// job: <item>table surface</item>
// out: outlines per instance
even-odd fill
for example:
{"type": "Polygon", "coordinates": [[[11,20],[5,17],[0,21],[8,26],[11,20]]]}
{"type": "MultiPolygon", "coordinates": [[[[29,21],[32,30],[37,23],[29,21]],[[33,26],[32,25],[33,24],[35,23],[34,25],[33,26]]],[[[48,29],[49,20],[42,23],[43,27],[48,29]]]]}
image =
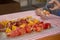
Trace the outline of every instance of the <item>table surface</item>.
{"type": "Polygon", "coordinates": [[[53,35],[42,38],[36,39],[39,40],[60,40],[60,34],[56,34],[54,35],[53,35]]]}

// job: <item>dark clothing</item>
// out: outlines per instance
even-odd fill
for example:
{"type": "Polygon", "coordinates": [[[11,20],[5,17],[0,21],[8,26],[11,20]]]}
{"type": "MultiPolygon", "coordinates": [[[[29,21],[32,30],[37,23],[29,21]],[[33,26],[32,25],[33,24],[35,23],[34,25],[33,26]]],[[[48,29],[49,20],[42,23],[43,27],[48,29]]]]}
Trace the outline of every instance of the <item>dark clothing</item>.
{"type": "MultiPolygon", "coordinates": [[[[46,5],[43,9],[46,10],[48,10],[50,13],[60,16],[60,8],[55,10],[51,10],[48,8],[53,8],[54,6],[54,4],[48,4],[48,2],[51,0],[48,0],[46,5]]],[[[58,0],[59,1],[60,3],[60,0],[58,0]]]]}

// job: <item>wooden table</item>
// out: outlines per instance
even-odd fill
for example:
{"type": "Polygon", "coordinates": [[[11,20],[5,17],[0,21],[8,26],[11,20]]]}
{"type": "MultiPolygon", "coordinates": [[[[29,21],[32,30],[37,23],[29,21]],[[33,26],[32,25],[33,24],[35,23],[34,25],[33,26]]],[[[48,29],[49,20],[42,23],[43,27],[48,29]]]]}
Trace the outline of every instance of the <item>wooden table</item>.
{"type": "Polygon", "coordinates": [[[53,35],[42,38],[36,39],[39,40],[60,40],[60,34],[56,34],[54,35],[53,35]]]}

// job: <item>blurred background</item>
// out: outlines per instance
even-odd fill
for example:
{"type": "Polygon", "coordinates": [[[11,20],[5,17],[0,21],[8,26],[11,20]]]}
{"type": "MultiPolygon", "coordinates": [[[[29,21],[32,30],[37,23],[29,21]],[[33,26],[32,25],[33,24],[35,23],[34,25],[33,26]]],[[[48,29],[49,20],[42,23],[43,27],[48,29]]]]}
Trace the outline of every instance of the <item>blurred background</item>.
{"type": "Polygon", "coordinates": [[[44,7],[46,5],[47,1],[48,0],[0,0],[0,15],[5,14],[13,13],[18,12],[30,10],[33,10],[39,7],[44,7]]]}

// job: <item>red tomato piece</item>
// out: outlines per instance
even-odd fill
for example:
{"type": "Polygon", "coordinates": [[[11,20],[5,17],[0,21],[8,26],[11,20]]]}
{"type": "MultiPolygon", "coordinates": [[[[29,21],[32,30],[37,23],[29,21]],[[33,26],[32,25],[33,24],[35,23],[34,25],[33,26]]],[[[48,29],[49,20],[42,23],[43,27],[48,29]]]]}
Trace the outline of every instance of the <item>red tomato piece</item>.
{"type": "Polygon", "coordinates": [[[51,27],[51,24],[49,23],[45,23],[44,27],[42,28],[47,29],[51,27]]]}
{"type": "Polygon", "coordinates": [[[16,37],[16,35],[13,31],[6,34],[8,35],[6,36],[11,37],[16,37]]]}
{"type": "Polygon", "coordinates": [[[36,31],[39,32],[43,29],[40,27],[36,27],[36,31]]]}
{"type": "Polygon", "coordinates": [[[32,27],[30,26],[26,26],[25,29],[26,33],[31,33],[32,31],[32,27]]]}
{"type": "Polygon", "coordinates": [[[42,26],[41,28],[38,24],[35,24],[33,27],[33,31],[41,32],[40,31],[42,30],[42,26]]]}
{"type": "Polygon", "coordinates": [[[24,35],[26,33],[25,28],[20,28],[19,32],[22,34],[20,35],[24,35]]]}

